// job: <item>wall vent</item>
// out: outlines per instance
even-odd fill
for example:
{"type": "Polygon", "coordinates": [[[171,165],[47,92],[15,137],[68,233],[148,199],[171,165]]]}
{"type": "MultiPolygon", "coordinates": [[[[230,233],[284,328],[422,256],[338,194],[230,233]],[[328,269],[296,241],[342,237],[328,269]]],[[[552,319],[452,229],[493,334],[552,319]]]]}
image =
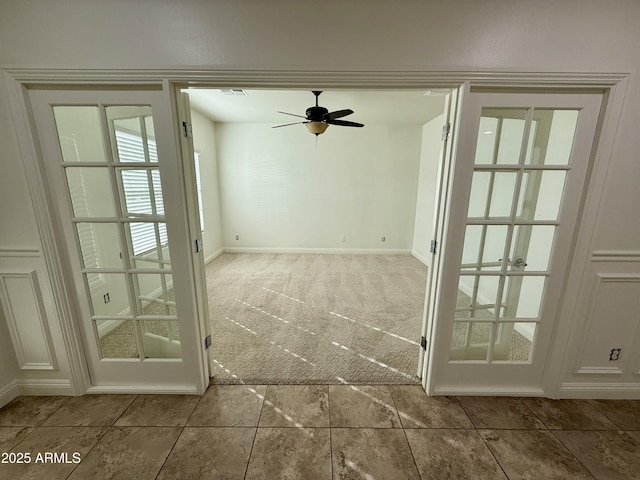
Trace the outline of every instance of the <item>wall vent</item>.
{"type": "Polygon", "coordinates": [[[248,94],[245,90],[241,89],[220,89],[220,90],[224,95],[233,96],[247,96],[248,94]]]}

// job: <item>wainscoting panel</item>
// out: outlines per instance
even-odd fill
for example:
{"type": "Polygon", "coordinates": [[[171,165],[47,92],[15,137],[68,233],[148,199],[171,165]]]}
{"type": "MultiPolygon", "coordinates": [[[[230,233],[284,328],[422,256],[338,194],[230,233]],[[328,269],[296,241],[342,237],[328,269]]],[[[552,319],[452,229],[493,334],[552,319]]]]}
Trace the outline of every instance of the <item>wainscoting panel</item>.
{"type": "Polygon", "coordinates": [[[57,370],[57,365],[46,315],[36,273],[33,269],[28,272],[0,272],[0,298],[19,365],[22,370],[57,370]]]}
{"type": "Polygon", "coordinates": [[[590,375],[598,374],[621,375],[636,367],[634,351],[640,322],[640,274],[599,273],[595,276],[584,328],[587,333],[578,355],[579,361],[576,373],[590,375]]]}

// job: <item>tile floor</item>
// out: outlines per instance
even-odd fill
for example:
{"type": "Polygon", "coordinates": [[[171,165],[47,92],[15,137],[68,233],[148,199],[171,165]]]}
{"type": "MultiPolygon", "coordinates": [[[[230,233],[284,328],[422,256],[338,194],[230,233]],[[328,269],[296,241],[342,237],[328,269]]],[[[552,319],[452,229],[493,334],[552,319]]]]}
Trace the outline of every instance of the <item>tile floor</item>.
{"type": "Polygon", "coordinates": [[[337,479],[435,479],[537,479],[640,479],[640,400],[561,400],[484,397],[427,397],[419,386],[376,386],[318,385],[282,386],[212,385],[202,397],[167,395],[88,395],[80,397],[19,397],[0,410],[0,453],[5,461],[17,458],[14,454],[30,453],[31,464],[0,464],[0,479],[137,479],[300,479],[304,480],[337,479]],[[36,461],[47,453],[56,454],[63,463],[36,461]]]}

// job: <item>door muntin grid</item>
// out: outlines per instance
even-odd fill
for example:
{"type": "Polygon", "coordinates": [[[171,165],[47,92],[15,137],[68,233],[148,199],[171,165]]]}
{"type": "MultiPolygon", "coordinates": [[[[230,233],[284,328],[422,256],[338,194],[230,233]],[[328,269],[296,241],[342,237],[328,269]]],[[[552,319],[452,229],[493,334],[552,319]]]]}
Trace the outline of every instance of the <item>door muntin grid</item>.
{"type": "Polygon", "coordinates": [[[485,363],[531,363],[549,276],[554,243],[560,221],[564,191],[571,168],[570,158],[580,110],[517,108],[483,108],[479,124],[470,197],[458,284],[458,293],[449,358],[450,362],[467,361],[485,363]]]}
{"type": "Polygon", "coordinates": [[[91,105],[87,106],[54,106],[54,113],[62,154],[61,166],[65,172],[76,239],[81,258],[81,271],[88,296],[92,325],[101,360],[120,360],[172,359],[181,358],[176,306],[172,288],[173,282],[157,155],[154,138],[152,110],[149,106],[120,106],[91,105]],[[146,248],[139,247],[141,237],[146,248]]]}

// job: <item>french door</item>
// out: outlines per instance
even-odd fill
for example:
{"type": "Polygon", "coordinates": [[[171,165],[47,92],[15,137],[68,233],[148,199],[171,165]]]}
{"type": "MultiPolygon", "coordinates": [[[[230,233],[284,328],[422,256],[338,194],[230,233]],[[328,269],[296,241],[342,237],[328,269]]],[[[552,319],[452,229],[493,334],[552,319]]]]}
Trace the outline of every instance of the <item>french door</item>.
{"type": "Polygon", "coordinates": [[[428,393],[474,393],[543,394],[542,385],[548,350],[556,323],[579,212],[584,192],[602,95],[598,93],[537,94],[531,93],[498,93],[471,91],[464,96],[453,177],[449,187],[449,209],[446,223],[441,273],[435,286],[430,320],[434,326],[425,383],[428,393]]]}
{"type": "Polygon", "coordinates": [[[192,242],[185,213],[187,209],[183,178],[170,107],[162,91],[113,91],[32,90],[30,97],[48,181],[51,190],[73,282],[81,331],[92,385],[103,391],[125,386],[132,391],[177,391],[201,393],[204,389],[205,376],[201,365],[202,347],[197,326],[198,313],[193,284],[192,242]]]}

